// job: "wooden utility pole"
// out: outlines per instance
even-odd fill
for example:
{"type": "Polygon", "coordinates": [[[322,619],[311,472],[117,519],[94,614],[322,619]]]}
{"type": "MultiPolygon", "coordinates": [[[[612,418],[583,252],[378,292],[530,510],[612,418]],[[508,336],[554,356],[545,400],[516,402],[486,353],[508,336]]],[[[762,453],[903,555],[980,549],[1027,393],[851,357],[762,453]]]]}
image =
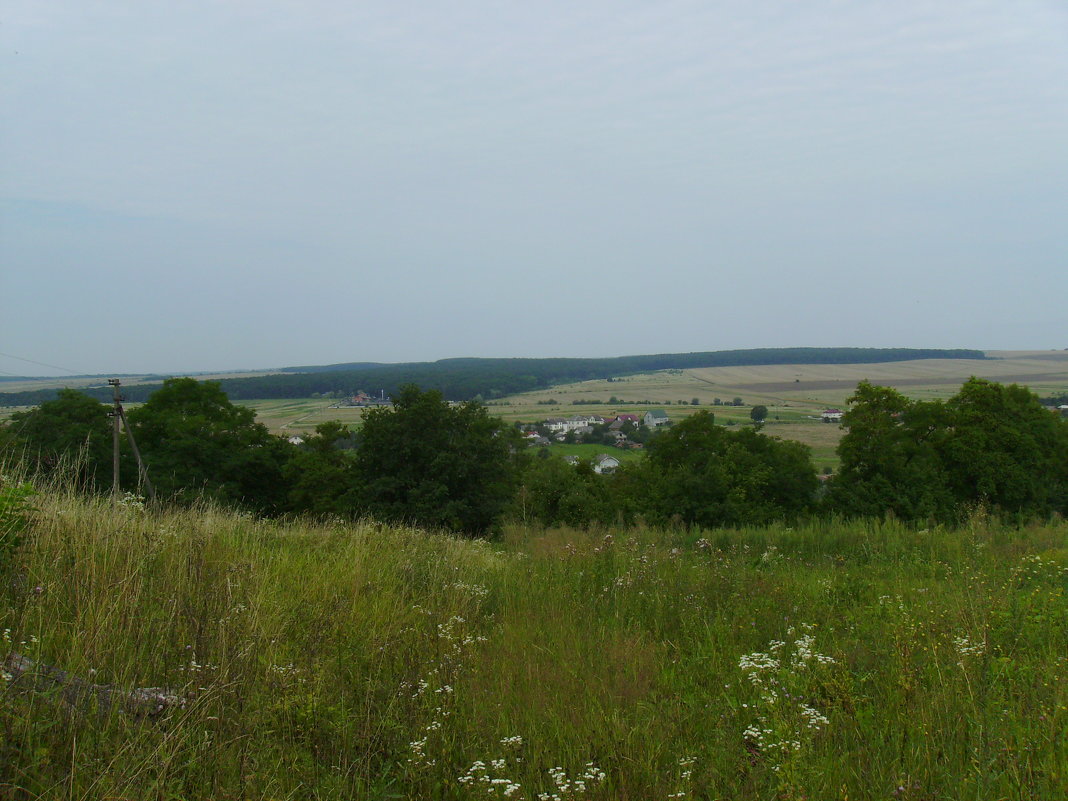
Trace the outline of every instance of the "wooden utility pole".
{"type": "Polygon", "coordinates": [[[121,406],[120,383],[119,379],[109,379],[109,383],[113,388],[114,409],[110,415],[113,420],[113,493],[117,496],[120,491],[120,435],[121,417],[120,412],[121,406]]]}
{"type": "Polygon", "coordinates": [[[121,383],[119,379],[109,379],[108,383],[113,387],[114,410],[111,414],[114,420],[113,439],[113,491],[117,497],[119,490],[119,453],[120,423],[125,430],[137,463],[140,477],[144,485],[150,500],[155,501],[155,492],[148,476],[147,469],[143,461],[134,436],[125,414],[122,404],[123,398],[120,393],[121,383]]]}

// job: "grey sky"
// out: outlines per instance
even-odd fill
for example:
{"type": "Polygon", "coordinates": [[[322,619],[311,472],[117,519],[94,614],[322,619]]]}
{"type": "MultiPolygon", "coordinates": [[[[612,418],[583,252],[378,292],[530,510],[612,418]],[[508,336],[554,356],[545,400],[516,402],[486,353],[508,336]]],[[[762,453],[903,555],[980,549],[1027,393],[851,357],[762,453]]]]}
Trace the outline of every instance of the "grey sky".
{"type": "MultiPolygon", "coordinates": [[[[461,356],[579,356],[804,345],[1037,348],[1068,347],[1068,6],[1061,2],[837,2],[465,2],[119,2],[8,0],[0,28],[0,352],[89,372],[174,372],[362,360],[401,361],[461,356]]],[[[57,372],[0,356],[2,373],[57,372]]]]}

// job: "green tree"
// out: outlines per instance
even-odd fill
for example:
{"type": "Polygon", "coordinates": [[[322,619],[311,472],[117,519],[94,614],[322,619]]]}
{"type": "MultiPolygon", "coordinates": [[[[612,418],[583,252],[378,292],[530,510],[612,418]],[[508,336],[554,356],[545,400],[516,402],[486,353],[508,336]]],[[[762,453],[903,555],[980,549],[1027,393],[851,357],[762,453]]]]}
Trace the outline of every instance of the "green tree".
{"type": "Polygon", "coordinates": [[[971,378],[949,401],[911,401],[892,389],[862,382],[849,400],[850,408],[843,417],[844,435],[838,447],[841,465],[828,496],[834,509],[852,516],[880,516],[889,512],[905,519],[957,520],[979,502],[1008,513],[1029,515],[1068,512],[1068,426],[1040,405],[1037,397],[1027,389],[971,378]]]}
{"type": "Polygon", "coordinates": [[[818,483],[808,448],[800,443],[782,441],[768,437],[751,428],[732,431],[716,425],[711,412],[701,411],[650,440],[640,482],[645,487],[642,509],[653,522],[666,523],[673,521],[708,527],[725,525],[758,524],[796,517],[811,505],[818,483]]]}
{"type": "Polygon", "coordinates": [[[512,496],[516,486],[519,442],[514,429],[489,416],[485,408],[472,402],[451,406],[438,391],[425,391],[408,384],[394,399],[394,406],[371,409],[364,418],[356,460],[364,509],[380,519],[453,530],[471,535],[483,535],[491,532],[512,496]]]}
{"type": "Polygon", "coordinates": [[[959,501],[966,503],[982,502],[1006,512],[1044,515],[1053,512],[1068,513],[1068,424],[1043,406],[1037,396],[1029,390],[1014,384],[1009,386],[973,377],[945,404],[953,425],[940,440],[942,459],[952,492],[959,501]]]}
{"type": "Polygon", "coordinates": [[[585,527],[598,522],[611,522],[614,516],[609,477],[597,475],[588,461],[582,461],[574,466],[559,457],[534,460],[523,470],[521,483],[516,494],[514,515],[526,523],[535,523],[545,526],[564,525],[574,527],[585,527]]]}
{"type": "Polygon", "coordinates": [[[843,416],[842,425],[846,430],[838,446],[840,467],[831,487],[829,501],[836,511],[852,516],[882,516],[889,512],[904,519],[939,518],[948,515],[956,504],[948,488],[939,453],[938,439],[949,425],[941,402],[919,403],[910,400],[894,389],[862,381],[848,401],[850,407],[843,416]]]}
{"type": "Polygon", "coordinates": [[[14,414],[6,428],[10,435],[9,448],[21,448],[36,468],[46,472],[52,472],[61,465],[74,469],[78,480],[86,486],[111,485],[113,445],[112,423],[108,416],[110,407],[76,390],[62,389],[55,400],[47,401],[34,409],[14,414]]]}
{"type": "Polygon", "coordinates": [[[347,426],[331,420],[316,426],[315,435],[307,438],[285,465],[283,474],[289,486],[289,510],[297,512],[351,516],[358,511],[360,503],[360,488],[353,457],[354,436],[347,426]]]}
{"type": "Polygon", "coordinates": [[[269,433],[265,426],[256,423],[253,410],[232,404],[217,382],[200,382],[190,378],[170,379],[142,406],[129,412],[128,416],[145,459],[151,480],[161,496],[180,498],[202,494],[219,500],[238,503],[262,513],[277,513],[285,510],[288,492],[282,470],[291,453],[291,446],[284,440],[269,433]]]}
{"type": "Polygon", "coordinates": [[[753,421],[757,423],[761,423],[767,418],[768,412],[768,408],[764,405],[756,405],[751,408],[750,416],[753,421]]]}

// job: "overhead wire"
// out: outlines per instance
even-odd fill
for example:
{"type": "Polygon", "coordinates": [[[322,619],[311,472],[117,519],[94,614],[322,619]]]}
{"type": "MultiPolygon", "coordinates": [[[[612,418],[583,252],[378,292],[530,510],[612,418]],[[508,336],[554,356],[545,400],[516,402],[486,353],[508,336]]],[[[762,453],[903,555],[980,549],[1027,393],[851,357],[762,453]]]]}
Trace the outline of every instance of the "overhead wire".
{"type": "MultiPolygon", "coordinates": [[[[76,371],[62,366],[46,363],[26,358],[4,353],[0,353],[0,357],[4,357],[42,366],[65,371],[74,375],[89,375],[88,373],[76,371]]],[[[4,373],[10,375],[15,375],[8,373],[4,373]]]]}

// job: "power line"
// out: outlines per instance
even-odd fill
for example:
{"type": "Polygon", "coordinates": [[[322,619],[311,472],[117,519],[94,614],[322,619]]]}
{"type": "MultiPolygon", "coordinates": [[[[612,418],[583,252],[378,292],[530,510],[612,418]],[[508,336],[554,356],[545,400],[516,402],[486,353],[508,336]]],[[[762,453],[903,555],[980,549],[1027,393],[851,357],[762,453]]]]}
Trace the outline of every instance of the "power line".
{"type": "Polygon", "coordinates": [[[54,369],[58,369],[72,374],[73,375],[89,375],[85,372],[80,372],[64,367],[52,364],[45,363],[34,360],[8,354],[4,353],[0,353],[0,356],[54,369]]]}

